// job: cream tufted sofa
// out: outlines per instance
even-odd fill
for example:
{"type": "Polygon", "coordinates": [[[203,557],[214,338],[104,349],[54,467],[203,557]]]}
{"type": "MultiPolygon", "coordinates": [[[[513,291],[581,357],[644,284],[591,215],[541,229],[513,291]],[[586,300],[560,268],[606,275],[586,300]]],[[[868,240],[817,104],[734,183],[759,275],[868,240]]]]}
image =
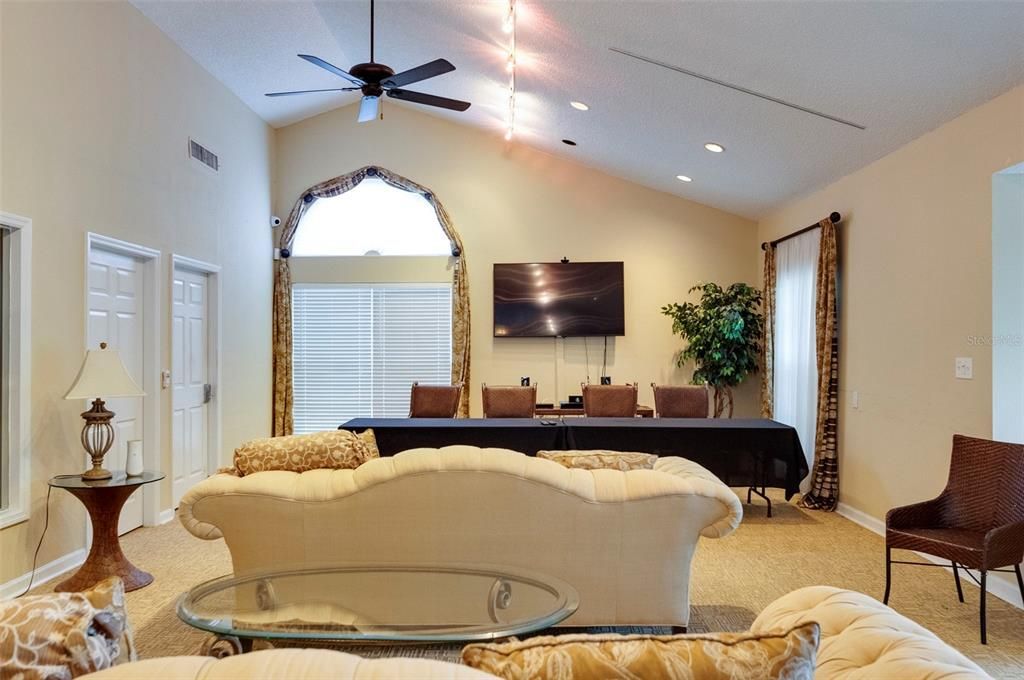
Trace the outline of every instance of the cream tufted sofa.
{"type": "Polygon", "coordinates": [[[432,680],[495,680],[492,675],[456,664],[424,659],[398,658],[368,659],[337,651],[322,649],[275,649],[254,652],[218,660],[211,657],[195,656],[163,657],[119,666],[86,676],[93,680],[359,680],[395,680],[399,679],[432,680]]]}
{"type": "Polygon", "coordinates": [[[536,570],[566,580],[580,592],[580,607],[563,625],[688,625],[690,564],[699,537],[719,538],[735,530],[743,513],[736,495],[705,468],[680,458],[659,458],[654,469],[629,471],[568,469],[554,462],[503,449],[452,446],[441,449],[419,449],[368,461],[354,470],[264,471],[240,478],[219,473],[188,491],[179,506],[179,519],[190,532],[203,539],[224,538],[230,550],[236,574],[343,564],[409,564],[486,563],[536,570]]]}
{"type": "Polygon", "coordinates": [[[783,629],[813,621],[821,625],[821,638],[816,665],[815,680],[878,680],[889,679],[940,680],[967,680],[992,679],[982,669],[925,628],[878,601],[862,593],[825,586],[813,586],[794,591],[778,599],[761,612],[751,627],[754,632],[783,629]]]}
{"type": "MultiPolygon", "coordinates": [[[[789,628],[807,621],[820,623],[822,636],[814,677],[819,680],[993,680],[983,670],[924,628],[864,594],[822,586],[802,588],[784,596],[768,606],[754,622],[752,629],[756,632],[789,628]]],[[[257,652],[217,661],[207,657],[171,657],[128,664],[88,676],[97,680],[133,680],[137,678],[159,678],[163,680],[237,680],[243,678],[306,680],[333,678],[340,680],[382,680],[386,678],[414,678],[425,680],[476,680],[493,676],[445,662],[400,658],[368,660],[334,651],[281,649],[257,652]]],[[[604,680],[580,677],[572,680],[604,680]]]]}

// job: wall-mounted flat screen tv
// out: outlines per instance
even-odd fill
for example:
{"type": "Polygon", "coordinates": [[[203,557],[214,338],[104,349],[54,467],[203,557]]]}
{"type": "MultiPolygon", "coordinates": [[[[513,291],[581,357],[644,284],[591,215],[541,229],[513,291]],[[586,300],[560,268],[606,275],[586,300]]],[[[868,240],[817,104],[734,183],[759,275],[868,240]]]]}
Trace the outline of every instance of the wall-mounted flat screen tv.
{"type": "Polygon", "coordinates": [[[523,263],[494,265],[494,337],[620,336],[625,334],[623,262],[574,262],[570,263],[523,263]]]}

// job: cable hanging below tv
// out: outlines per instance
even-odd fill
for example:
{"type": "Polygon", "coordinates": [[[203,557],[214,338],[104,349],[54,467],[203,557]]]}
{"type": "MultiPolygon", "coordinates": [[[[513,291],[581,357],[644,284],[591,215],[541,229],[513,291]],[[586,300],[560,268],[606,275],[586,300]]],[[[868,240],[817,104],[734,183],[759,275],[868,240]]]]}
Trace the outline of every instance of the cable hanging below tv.
{"type": "Polygon", "coordinates": [[[625,336],[623,262],[570,262],[564,260],[556,263],[494,263],[494,337],[625,336]]]}

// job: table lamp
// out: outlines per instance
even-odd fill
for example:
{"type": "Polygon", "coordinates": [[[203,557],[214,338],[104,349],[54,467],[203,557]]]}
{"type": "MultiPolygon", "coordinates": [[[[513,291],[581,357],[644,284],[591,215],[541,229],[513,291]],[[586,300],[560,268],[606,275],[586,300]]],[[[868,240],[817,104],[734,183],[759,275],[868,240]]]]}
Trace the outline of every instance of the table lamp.
{"type": "Polygon", "coordinates": [[[103,458],[114,442],[114,429],[110,422],[115,414],[105,408],[103,398],[128,397],[146,396],[129,374],[117,350],[108,348],[107,343],[100,343],[100,349],[87,351],[81,368],[75,380],[63,398],[68,399],[94,399],[91,409],[81,414],[86,423],[81,433],[81,442],[91,458],[92,467],[81,475],[84,480],[102,480],[112,478],[112,473],[102,467],[103,458]]]}

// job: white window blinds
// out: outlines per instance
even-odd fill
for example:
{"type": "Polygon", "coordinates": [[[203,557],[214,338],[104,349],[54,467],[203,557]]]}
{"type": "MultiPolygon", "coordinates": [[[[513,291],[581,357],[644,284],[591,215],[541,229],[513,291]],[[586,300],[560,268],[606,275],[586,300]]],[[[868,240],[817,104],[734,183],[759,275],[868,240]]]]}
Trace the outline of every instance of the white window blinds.
{"type": "Polygon", "coordinates": [[[293,288],[293,350],[294,428],[296,433],[334,429],[347,420],[356,417],[404,417],[408,415],[411,384],[451,384],[451,286],[447,283],[421,284],[296,284],[293,288]]]}

